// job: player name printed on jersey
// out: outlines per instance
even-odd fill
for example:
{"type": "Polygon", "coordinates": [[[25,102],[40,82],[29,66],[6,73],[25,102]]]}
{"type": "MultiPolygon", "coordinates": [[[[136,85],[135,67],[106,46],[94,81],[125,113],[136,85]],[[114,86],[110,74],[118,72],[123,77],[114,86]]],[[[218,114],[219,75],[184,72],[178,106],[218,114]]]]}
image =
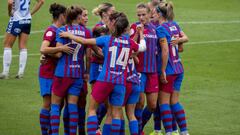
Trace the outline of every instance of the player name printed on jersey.
{"type": "Polygon", "coordinates": [[[69,28],[68,27],[67,31],[75,35],[82,36],[86,37],[85,36],[85,31],[79,30],[72,30],[69,28]]]}
{"type": "Polygon", "coordinates": [[[113,41],[115,42],[123,44],[129,44],[129,41],[127,40],[125,40],[117,38],[113,41]]]}

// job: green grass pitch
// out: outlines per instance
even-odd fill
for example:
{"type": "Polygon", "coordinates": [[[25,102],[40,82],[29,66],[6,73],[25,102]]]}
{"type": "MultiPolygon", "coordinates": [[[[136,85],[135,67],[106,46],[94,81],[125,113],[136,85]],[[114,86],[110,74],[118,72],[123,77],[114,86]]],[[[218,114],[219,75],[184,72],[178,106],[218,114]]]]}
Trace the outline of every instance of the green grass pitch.
{"type": "MultiPolygon", "coordinates": [[[[185,78],[183,84],[181,95],[181,102],[185,107],[187,115],[190,135],[211,135],[215,134],[232,135],[240,135],[240,53],[240,13],[239,9],[240,1],[238,0],[180,0],[173,0],[175,7],[176,19],[184,31],[190,38],[190,42],[185,45],[185,49],[183,54],[181,54],[185,69],[185,78]]],[[[38,115],[42,101],[39,91],[38,79],[39,51],[43,32],[31,34],[28,44],[29,52],[28,61],[24,78],[25,79],[19,80],[14,79],[18,69],[18,47],[15,43],[13,53],[14,55],[10,71],[10,80],[0,80],[0,135],[40,135],[40,131],[38,115]]],[[[51,24],[50,16],[48,12],[49,5],[56,1],[50,0],[46,0],[43,8],[33,17],[32,28],[32,32],[42,30],[51,24]]],[[[117,10],[126,12],[130,21],[132,22],[136,21],[135,6],[141,0],[107,0],[115,5],[117,10]]],[[[0,38],[1,42],[0,57],[0,71],[2,71],[3,37],[8,22],[7,9],[7,0],[1,0],[0,9],[0,38]]],[[[99,0],[57,0],[57,2],[68,5],[77,4],[84,6],[91,11],[97,4],[107,1],[99,0]]],[[[89,13],[89,27],[93,26],[99,19],[89,13]]],[[[152,120],[145,128],[145,133],[151,132],[153,128],[152,120]]],[[[32,5],[36,2],[33,0],[32,5]]]]}

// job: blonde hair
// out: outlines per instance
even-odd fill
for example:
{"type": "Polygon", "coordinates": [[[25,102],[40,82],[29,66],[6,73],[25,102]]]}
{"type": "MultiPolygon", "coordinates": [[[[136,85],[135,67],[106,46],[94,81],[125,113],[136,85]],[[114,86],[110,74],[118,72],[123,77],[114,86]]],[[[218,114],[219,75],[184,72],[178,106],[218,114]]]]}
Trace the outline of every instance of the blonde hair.
{"type": "Polygon", "coordinates": [[[173,21],[175,16],[173,9],[173,7],[174,7],[172,2],[168,2],[166,3],[160,3],[157,7],[156,9],[158,13],[161,13],[164,18],[165,18],[169,21],[173,21]]]}
{"type": "Polygon", "coordinates": [[[138,8],[136,9],[143,8],[147,9],[148,14],[150,11],[150,9],[148,5],[144,3],[139,3],[136,7],[138,8]]]}
{"type": "Polygon", "coordinates": [[[108,11],[111,7],[112,7],[114,6],[110,3],[103,3],[101,4],[97,7],[92,10],[92,12],[94,15],[102,17],[102,15],[103,13],[108,11]]]}

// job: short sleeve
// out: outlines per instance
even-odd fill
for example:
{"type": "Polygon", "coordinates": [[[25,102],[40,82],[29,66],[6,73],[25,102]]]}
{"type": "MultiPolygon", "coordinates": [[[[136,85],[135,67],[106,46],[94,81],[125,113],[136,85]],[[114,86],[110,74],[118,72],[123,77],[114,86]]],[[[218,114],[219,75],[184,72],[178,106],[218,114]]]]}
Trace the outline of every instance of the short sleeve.
{"type": "Polygon", "coordinates": [[[102,47],[106,46],[109,41],[109,38],[111,37],[107,36],[101,36],[97,38],[96,37],[96,42],[97,46],[102,47]]]}
{"type": "Polygon", "coordinates": [[[50,42],[54,41],[56,37],[56,33],[53,29],[49,28],[45,31],[43,38],[43,40],[46,40],[50,42]]]}
{"type": "Polygon", "coordinates": [[[139,46],[134,40],[130,39],[131,49],[135,51],[136,53],[138,51],[139,47],[139,46]]]}
{"type": "Polygon", "coordinates": [[[157,37],[160,38],[166,38],[167,36],[167,31],[163,26],[159,26],[156,30],[157,37]]]}
{"type": "Polygon", "coordinates": [[[63,41],[65,41],[63,37],[62,39],[59,34],[63,31],[66,31],[64,27],[60,27],[62,28],[57,29],[56,38],[56,42],[58,42],[64,44],[66,43],[63,41]]]}

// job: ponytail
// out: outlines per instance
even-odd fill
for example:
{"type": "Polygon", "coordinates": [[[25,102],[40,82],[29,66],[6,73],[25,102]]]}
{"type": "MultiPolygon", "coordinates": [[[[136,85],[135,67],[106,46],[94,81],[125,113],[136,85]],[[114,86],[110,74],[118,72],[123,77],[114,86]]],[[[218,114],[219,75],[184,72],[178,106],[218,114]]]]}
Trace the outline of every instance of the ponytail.
{"type": "Polygon", "coordinates": [[[127,16],[122,12],[115,12],[111,14],[109,18],[110,22],[111,21],[115,20],[114,26],[115,28],[114,32],[111,34],[115,37],[119,37],[120,36],[125,32],[126,32],[127,29],[129,25],[129,22],[127,16]]]}
{"type": "Polygon", "coordinates": [[[174,20],[175,15],[173,9],[173,3],[172,2],[168,2],[167,4],[166,2],[167,12],[167,20],[172,21],[174,20]]]}
{"type": "Polygon", "coordinates": [[[173,7],[173,3],[172,2],[168,2],[166,3],[161,3],[156,7],[156,11],[160,14],[162,14],[160,15],[169,21],[173,21],[175,16],[174,14],[173,7]]]}
{"type": "Polygon", "coordinates": [[[102,15],[103,13],[108,11],[111,7],[112,7],[114,6],[110,3],[103,3],[101,4],[97,7],[92,10],[92,12],[94,15],[102,17],[102,15]]]}

